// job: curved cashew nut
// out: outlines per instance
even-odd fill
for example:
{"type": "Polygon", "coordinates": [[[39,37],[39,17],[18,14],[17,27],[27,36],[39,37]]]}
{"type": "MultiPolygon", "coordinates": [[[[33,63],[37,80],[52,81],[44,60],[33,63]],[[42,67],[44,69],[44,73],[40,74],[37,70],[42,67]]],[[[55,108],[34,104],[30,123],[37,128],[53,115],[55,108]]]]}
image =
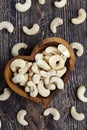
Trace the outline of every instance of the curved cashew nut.
{"type": "Polygon", "coordinates": [[[38,62],[37,60],[37,65],[41,68],[45,70],[50,70],[50,66],[43,60],[39,60],[38,62]]]}
{"type": "Polygon", "coordinates": [[[11,96],[11,92],[9,88],[4,88],[4,92],[0,95],[0,101],[4,101],[9,99],[8,98],[11,96]]]}
{"type": "Polygon", "coordinates": [[[50,84],[45,87],[50,90],[55,90],[56,89],[56,85],[54,84],[50,84]]]}
{"type": "Polygon", "coordinates": [[[27,26],[23,26],[23,30],[25,34],[30,35],[34,35],[38,33],[40,28],[38,24],[34,24],[32,28],[30,30],[27,26]]]}
{"type": "Polygon", "coordinates": [[[59,54],[59,53],[57,48],[53,46],[50,46],[46,48],[44,52],[45,53],[47,53],[44,55],[50,54],[48,55],[53,54],[59,54]]]}
{"type": "Polygon", "coordinates": [[[32,79],[34,83],[34,84],[38,84],[40,80],[40,76],[41,78],[40,74],[34,74],[32,79]]]}
{"type": "Polygon", "coordinates": [[[45,2],[45,0],[39,0],[37,1],[41,4],[44,4],[45,2]]]}
{"type": "Polygon", "coordinates": [[[58,77],[62,77],[66,72],[67,71],[67,67],[66,67],[61,68],[63,69],[57,70],[57,75],[58,77]]]}
{"type": "Polygon", "coordinates": [[[60,118],[60,114],[58,110],[54,108],[48,108],[44,111],[43,115],[46,116],[48,116],[50,113],[52,115],[54,120],[59,120],[60,118]]]}
{"type": "Polygon", "coordinates": [[[17,120],[21,125],[26,126],[28,125],[28,123],[24,118],[27,113],[25,110],[20,110],[17,114],[17,120]]]}
{"type": "Polygon", "coordinates": [[[86,90],[85,86],[80,86],[77,91],[77,95],[80,101],[85,102],[87,102],[87,96],[86,98],[84,94],[86,90]]]}
{"type": "Polygon", "coordinates": [[[60,2],[56,1],[54,3],[55,7],[60,8],[64,7],[66,5],[67,1],[68,0],[63,0],[59,1],[60,2]]]}
{"type": "Polygon", "coordinates": [[[15,8],[20,12],[24,12],[28,10],[31,6],[31,0],[26,0],[24,4],[18,3],[16,3],[15,8]]]}
{"type": "Polygon", "coordinates": [[[41,59],[42,61],[43,57],[43,54],[41,53],[37,53],[35,56],[35,61],[37,61],[41,59]]]}
{"type": "Polygon", "coordinates": [[[73,106],[72,105],[71,111],[71,115],[73,118],[74,119],[78,121],[80,121],[84,120],[85,117],[83,113],[78,113],[76,112],[76,108],[73,106]]]}
{"type": "Polygon", "coordinates": [[[70,57],[70,53],[68,49],[64,46],[64,45],[60,44],[58,46],[58,51],[68,58],[70,57]]]}
{"type": "Polygon", "coordinates": [[[36,62],[35,61],[32,65],[31,70],[32,68],[33,73],[39,74],[39,68],[36,62]]]}
{"type": "Polygon", "coordinates": [[[37,86],[38,92],[42,97],[48,97],[50,94],[50,90],[46,89],[44,86],[44,84],[42,80],[41,79],[37,86]]]}
{"type": "Polygon", "coordinates": [[[79,9],[78,13],[78,17],[77,18],[73,18],[71,21],[72,23],[77,25],[83,23],[85,21],[86,17],[86,11],[82,8],[80,9],[79,9]]]}
{"type": "Polygon", "coordinates": [[[19,50],[23,48],[23,49],[27,49],[28,45],[27,47],[27,44],[23,43],[18,43],[14,45],[11,51],[11,54],[14,56],[18,56],[19,54],[19,50]]]}
{"type": "Polygon", "coordinates": [[[74,42],[72,43],[71,44],[72,49],[77,49],[77,54],[76,52],[77,56],[79,56],[79,57],[83,55],[84,49],[82,45],[80,44],[82,43],[74,42]]]}
{"type": "Polygon", "coordinates": [[[52,68],[56,70],[60,69],[64,67],[65,63],[63,59],[64,58],[60,58],[62,57],[58,55],[56,55],[52,56],[49,60],[49,63],[52,68]]]}
{"type": "Polygon", "coordinates": [[[2,21],[4,22],[0,22],[0,30],[5,29],[7,29],[9,33],[12,33],[14,31],[14,27],[12,23],[11,25],[11,23],[7,21],[2,21]]]}
{"type": "Polygon", "coordinates": [[[59,89],[64,89],[64,83],[62,79],[58,77],[53,77],[50,79],[50,83],[53,83],[58,86],[56,87],[59,89]]]}
{"type": "Polygon", "coordinates": [[[18,68],[24,68],[26,65],[26,61],[25,61],[21,59],[17,59],[13,61],[12,62],[10,66],[11,69],[14,73],[17,69],[18,68]]]}
{"type": "Polygon", "coordinates": [[[19,69],[19,74],[23,74],[27,73],[27,72],[32,65],[32,62],[28,62],[24,68],[19,69]]]}
{"type": "Polygon", "coordinates": [[[31,81],[27,82],[27,84],[28,88],[29,86],[30,92],[30,96],[32,97],[36,97],[38,94],[38,90],[35,84],[31,81]]]}
{"type": "Polygon", "coordinates": [[[50,26],[50,30],[54,33],[58,32],[57,31],[57,27],[63,24],[63,19],[59,18],[59,17],[55,18],[54,18],[51,23],[50,26]]]}

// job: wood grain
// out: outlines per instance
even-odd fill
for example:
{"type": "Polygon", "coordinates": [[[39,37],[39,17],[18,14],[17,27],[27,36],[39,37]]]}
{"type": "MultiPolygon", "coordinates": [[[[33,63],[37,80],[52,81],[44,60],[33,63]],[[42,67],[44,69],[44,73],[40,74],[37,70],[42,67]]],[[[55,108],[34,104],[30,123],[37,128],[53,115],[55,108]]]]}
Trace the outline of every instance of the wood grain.
{"type": "MultiPolygon", "coordinates": [[[[12,92],[11,96],[8,100],[4,102],[0,102],[0,117],[2,121],[2,129],[0,130],[87,130],[87,106],[86,102],[85,104],[79,101],[76,96],[76,91],[79,86],[83,84],[83,85],[87,86],[87,20],[83,23],[80,25],[76,26],[74,25],[70,22],[72,17],[76,17],[77,16],[77,12],[79,8],[83,8],[87,10],[87,0],[68,0],[68,4],[63,8],[62,9],[58,9],[53,6],[53,4],[55,0],[47,0],[45,5],[39,5],[37,0],[32,0],[32,8],[26,12],[24,13],[20,13],[15,10],[15,4],[18,0],[0,0],[0,22],[6,20],[10,21],[14,24],[15,28],[14,33],[10,34],[5,30],[0,31],[0,78],[1,82],[0,83],[0,92],[1,94],[3,92],[3,88],[7,86],[4,79],[4,68],[7,62],[12,58],[11,54],[11,50],[12,46],[18,42],[25,42],[29,46],[27,50],[23,50],[19,53],[21,54],[28,55],[30,54],[37,43],[39,44],[41,40],[47,37],[54,36],[60,37],[66,40],[70,43],[74,41],[76,41],[81,42],[84,47],[84,53],[82,57],[76,57],[76,61],[75,68],[70,77],[66,85],[65,90],[66,91],[62,92],[55,97],[50,106],[54,107],[60,111],[61,115],[61,119],[58,121],[53,121],[51,116],[45,117],[43,117],[42,113],[45,108],[42,106],[25,99],[12,92]],[[34,36],[29,36],[25,35],[22,31],[22,25],[26,25],[30,27],[36,22],[40,24],[40,30],[38,34],[34,36]],[[51,20],[56,17],[60,17],[64,19],[64,24],[58,28],[57,33],[55,34],[51,33],[49,29],[49,25],[51,20]],[[17,112],[21,109],[26,109],[28,113],[29,114],[25,117],[28,122],[29,122],[29,126],[25,127],[21,126],[16,120],[16,116],[17,112]],[[78,122],[72,119],[70,115],[70,106],[75,105],[78,111],[79,112],[83,112],[85,115],[85,120],[81,122],[78,122]]],[[[20,2],[24,2],[24,0],[20,0],[20,2]]]]}

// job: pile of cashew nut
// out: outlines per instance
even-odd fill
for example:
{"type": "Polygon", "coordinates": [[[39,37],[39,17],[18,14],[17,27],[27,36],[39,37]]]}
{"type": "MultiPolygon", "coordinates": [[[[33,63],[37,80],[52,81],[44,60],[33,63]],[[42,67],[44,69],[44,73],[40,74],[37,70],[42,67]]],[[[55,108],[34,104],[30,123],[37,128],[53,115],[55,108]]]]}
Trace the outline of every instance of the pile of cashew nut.
{"type": "Polygon", "coordinates": [[[12,62],[10,66],[11,70],[13,73],[12,82],[21,85],[19,86],[24,86],[24,91],[30,94],[31,97],[36,97],[38,94],[42,96],[43,97],[47,97],[49,96],[51,91],[55,90],[56,88],[59,89],[64,89],[64,83],[62,79],[62,76],[66,73],[67,69],[66,65],[65,64],[68,58],[70,58],[70,53],[69,51],[64,45],[60,44],[59,43],[58,47],[52,46],[47,47],[44,51],[35,55],[35,62],[29,62],[22,59],[17,59],[12,62]]]}

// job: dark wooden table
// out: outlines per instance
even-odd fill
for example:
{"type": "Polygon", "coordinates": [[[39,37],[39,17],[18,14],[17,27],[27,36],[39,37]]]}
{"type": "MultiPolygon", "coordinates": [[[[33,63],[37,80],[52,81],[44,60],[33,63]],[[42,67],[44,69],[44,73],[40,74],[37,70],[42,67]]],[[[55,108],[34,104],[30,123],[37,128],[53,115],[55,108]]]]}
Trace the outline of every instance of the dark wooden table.
{"type": "MultiPolygon", "coordinates": [[[[53,6],[53,4],[55,0],[46,0],[46,4],[42,5],[39,5],[37,0],[32,0],[32,7],[28,11],[24,13],[20,13],[16,11],[15,6],[15,2],[16,4],[17,0],[0,0],[0,22],[3,21],[10,21],[14,24],[15,28],[14,32],[11,34],[9,33],[5,30],[0,31],[0,93],[2,93],[4,88],[7,87],[6,83],[4,79],[4,69],[7,62],[12,58],[11,52],[12,46],[19,42],[23,42],[27,43],[28,47],[27,51],[23,50],[19,53],[25,55],[29,55],[32,51],[35,45],[40,43],[41,40],[47,37],[50,37],[55,36],[63,38],[69,42],[70,43],[74,42],[75,41],[82,43],[84,47],[84,53],[82,57],[77,57],[76,55],[76,62],[74,70],[71,75],[66,85],[65,90],[65,91],[57,95],[51,103],[50,106],[55,108],[59,110],[61,115],[61,117],[59,121],[53,121],[52,117],[51,116],[45,117],[41,114],[45,108],[42,106],[38,104],[31,101],[27,100],[12,92],[11,96],[7,101],[1,102],[0,103],[0,117],[2,121],[2,129],[0,130],[87,130],[87,103],[83,103],[78,100],[76,94],[76,92],[77,88],[81,85],[85,85],[87,88],[87,27],[87,21],[86,21],[80,25],[76,26],[71,23],[71,18],[75,17],[77,16],[77,12],[80,8],[84,8],[87,12],[87,0],[68,0],[67,4],[64,8],[58,9],[53,6]],[[28,36],[23,33],[22,28],[23,25],[28,25],[26,26],[31,27],[35,22],[40,24],[40,30],[38,34],[33,36],[28,36]],[[49,29],[49,25],[51,20],[56,17],[60,17],[64,19],[64,23],[62,26],[58,27],[57,32],[56,34],[51,33],[49,29]],[[19,124],[16,119],[16,115],[17,113],[20,109],[24,109],[27,110],[27,116],[25,117],[29,124],[27,127],[24,127],[19,124]],[[78,112],[83,112],[85,115],[85,120],[81,122],[76,121],[72,119],[70,113],[70,109],[72,105],[76,106],[78,112]]],[[[24,0],[20,0],[20,2],[24,2],[24,0]]]]}

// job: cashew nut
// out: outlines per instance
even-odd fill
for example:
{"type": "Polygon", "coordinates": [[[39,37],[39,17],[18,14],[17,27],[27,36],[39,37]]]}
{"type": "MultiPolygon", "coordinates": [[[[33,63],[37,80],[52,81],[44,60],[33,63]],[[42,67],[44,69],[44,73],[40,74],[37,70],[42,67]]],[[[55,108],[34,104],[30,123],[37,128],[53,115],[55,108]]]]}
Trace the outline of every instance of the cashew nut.
{"type": "Polygon", "coordinates": [[[58,77],[53,77],[50,79],[50,83],[54,83],[57,87],[59,89],[64,89],[64,83],[62,79],[58,77]]]}
{"type": "Polygon", "coordinates": [[[64,46],[64,45],[60,44],[58,46],[58,51],[68,58],[70,57],[70,53],[68,49],[64,46]]]}
{"type": "Polygon", "coordinates": [[[38,33],[40,28],[38,24],[34,24],[32,28],[30,30],[27,26],[23,26],[23,30],[25,34],[30,35],[34,35],[38,33]]]}
{"type": "Polygon", "coordinates": [[[27,49],[28,45],[27,47],[27,44],[23,43],[18,43],[14,45],[11,51],[11,54],[14,56],[18,56],[19,54],[20,49],[23,49],[21,48],[26,49],[27,49]]]}
{"type": "Polygon", "coordinates": [[[41,53],[37,53],[35,56],[35,61],[37,61],[41,59],[43,59],[43,54],[41,53]]]}
{"type": "Polygon", "coordinates": [[[56,1],[54,3],[55,7],[60,8],[64,7],[66,5],[67,1],[68,0],[63,0],[59,1],[60,2],[56,1]]]}
{"type": "Polygon", "coordinates": [[[24,75],[25,78],[22,80],[21,81],[19,84],[21,85],[19,86],[25,86],[26,82],[27,84],[28,78],[28,74],[26,72],[24,75]]]}
{"type": "Polygon", "coordinates": [[[25,67],[26,68],[23,68],[19,69],[19,74],[23,74],[27,73],[27,72],[32,65],[32,62],[28,62],[25,67]]]}
{"type": "Polygon", "coordinates": [[[48,108],[44,111],[43,115],[46,116],[48,116],[50,113],[52,115],[54,120],[59,120],[60,118],[60,114],[58,110],[54,108],[50,107],[52,108],[48,108]]]}
{"type": "Polygon", "coordinates": [[[4,88],[4,92],[0,95],[0,101],[4,101],[9,99],[8,98],[11,96],[11,92],[9,88],[4,88]]]}
{"type": "Polygon", "coordinates": [[[28,10],[31,6],[31,0],[26,0],[24,4],[18,3],[16,3],[15,8],[20,12],[24,12],[28,10]]]}
{"type": "Polygon", "coordinates": [[[41,68],[45,70],[50,70],[50,66],[43,60],[39,60],[38,62],[37,60],[37,65],[41,68]]]}
{"type": "Polygon", "coordinates": [[[40,4],[44,4],[45,2],[45,0],[38,0],[40,4]]]}
{"type": "Polygon", "coordinates": [[[41,78],[40,74],[34,74],[33,78],[32,79],[34,83],[34,84],[38,84],[40,80],[40,76],[41,78]]]}
{"type": "Polygon", "coordinates": [[[72,49],[76,49],[77,51],[76,55],[77,53],[77,57],[78,55],[79,57],[83,55],[84,49],[82,45],[80,44],[82,43],[75,42],[71,43],[71,45],[72,49]]]}
{"type": "Polygon", "coordinates": [[[38,90],[35,84],[31,81],[27,82],[27,84],[28,88],[29,86],[30,92],[30,96],[32,97],[36,97],[38,94],[38,90]]]}
{"type": "Polygon", "coordinates": [[[56,85],[54,84],[50,84],[45,87],[50,90],[55,90],[56,89],[56,85]]]}
{"type": "Polygon", "coordinates": [[[63,69],[57,70],[57,74],[55,74],[59,77],[61,77],[66,73],[67,69],[66,67],[61,68],[63,69]]]}
{"type": "Polygon", "coordinates": [[[77,18],[73,18],[71,21],[72,23],[77,25],[83,23],[85,21],[86,17],[86,11],[82,8],[80,9],[79,9],[78,13],[78,17],[77,18]]]}
{"type": "Polygon", "coordinates": [[[84,120],[85,117],[83,113],[77,113],[76,108],[73,106],[72,105],[71,111],[71,115],[73,118],[74,119],[78,121],[80,121],[84,120]]]}
{"type": "Polygon", "coordinates": [[[28,92],[26,93],[30,92],[30,88],[27,86],[25,86],[25,92],[28,92]]]}
{"type": "Polygon", "coordinates": [[[49,63],[52,68],[56,70],[60,69],[64,67],[65,63],[63,59],[64,58],[60,58],[62,57],[58,55],[54,55],[49,59],[49,63]]]}
{"type": "Polygon", "coordinates": [[[24,118],[27,113],[26,110],[20,110],[17,114],[17,120],[21,125],[26,126],[28,125],[28,123],[24,118]]]}
{"type": "Polygon", "coordinates": [[[44,86],[44,84],[42,80],[41,79],[37,86],[38,92],[42,97],[48,97],[50,94],[50,90],[46,89],[44,86]]]}
{"type": "Polygon", "coordinates": [[[31,70],[32,68],[33,73],[39,74],[39,68],[36,62],[35,61],[32,65],[31,70]]]}
{"type": "Polygon", "coordinates": [[[80,86],[77,91],[77,95],[80,101],[81,100],[83,102],[87,102],[87,96],[86,98],[84,94],[86,90],[86,87],[84,86],[80,86]]]}
{"type": "Polygon", "coordinates": [[[63,24],[63,19],[59,18],[59,17],[55,18],[54,18],[51,23],[50,26],[50,30],[54,33],[58,32],[57,31],[57,27],[63,24]]]}
{"type": "Polygon", "coordinates": [[[8,32],[11,33],[14,31],[14,27],[11,23],[7,21],[2,21],[4,22],[0,22],[0,30],[5,29],[7,29],[8,32]]]}
{"type": "Polygon", "coordinates": [[[54,55],[55,54],[59,54],[58,49],[57,48],[53,46],[50,46],[46,48],[44,52],[45,53],[47,54],[45,55],[49,54],[50,56],[50,54],[54,55]]]}
{"type": "Polygon", "coordinates": [[[26,61],[25,61],[21,59],[17,59],[13,61],[12,62],[10,66],[11,70],[14,72],[19,68],[24,68],[26,65],[26,61]]]}

